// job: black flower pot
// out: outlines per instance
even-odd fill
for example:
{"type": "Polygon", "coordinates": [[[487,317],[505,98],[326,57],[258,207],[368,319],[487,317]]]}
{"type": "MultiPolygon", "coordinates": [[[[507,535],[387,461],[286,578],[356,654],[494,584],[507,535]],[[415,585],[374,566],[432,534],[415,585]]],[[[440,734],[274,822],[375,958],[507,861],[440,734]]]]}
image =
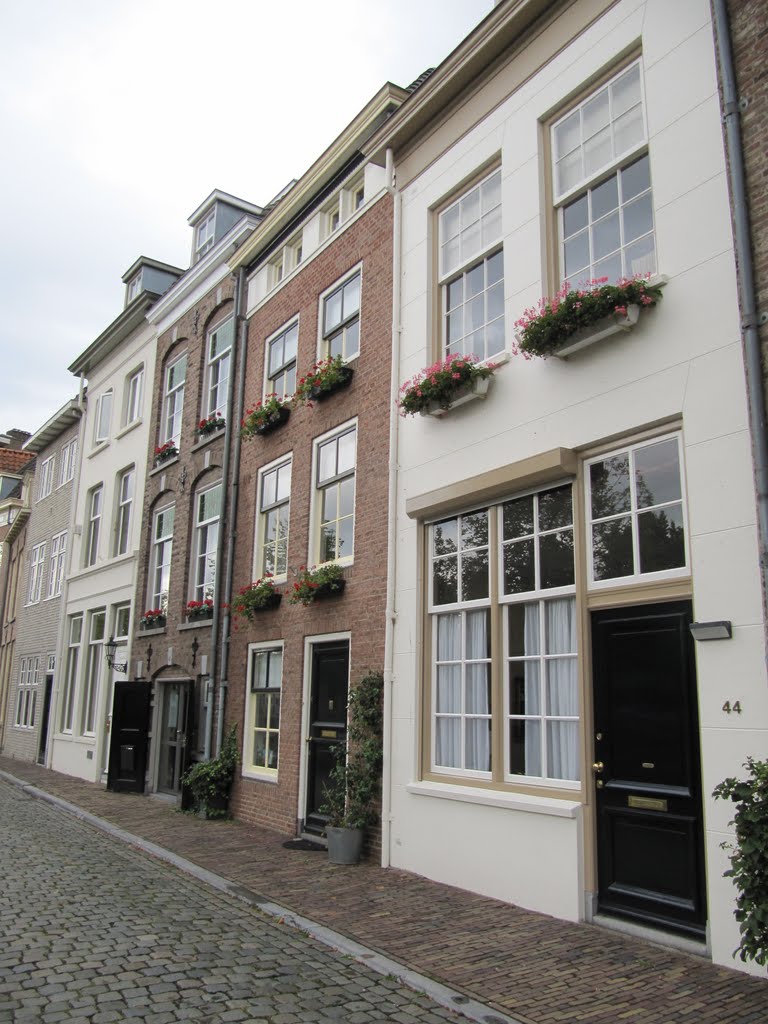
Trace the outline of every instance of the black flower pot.
{"type": "Polygon", "coordinates": [[[266,435],[284,425],[289,419],[291,410],[287,407],[281,407],[278,412],[258,426],[254,428],[254,432],[262,436],[266,435]]]}
{"type": "Polygon", "coordinates": [[[333,582],[320,584],[314,591],[314,599],[323,599],[335,596],[340,596],[344,591],[346,584],[346,579],[340,579],[333,582]]]}
{"type": "Polygon", "coordinates": [[[329,397],[335,393],[349,386],[354,373],[354,369],[347,366],[342,366],[339,371],[340,377],[332,383],[324,387],[317,386],[312,388],[309,393],[309,397],[311,401],[321,401],[329,397]]]}
{"type": "Polygon", "coordinates": [[[274,609],[280,605],[282,598],[282,592],[274,592],[268,596],[261,605],[253,607],[251,610],[253,614],[274,609]]]}

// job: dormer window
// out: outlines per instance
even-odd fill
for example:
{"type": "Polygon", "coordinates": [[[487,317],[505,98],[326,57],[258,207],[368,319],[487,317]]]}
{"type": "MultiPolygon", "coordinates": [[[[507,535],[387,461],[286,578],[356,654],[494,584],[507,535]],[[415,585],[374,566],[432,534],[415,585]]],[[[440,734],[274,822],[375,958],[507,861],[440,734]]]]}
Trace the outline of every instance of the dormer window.
{"type": "Polygon", "coordinates": [[[126,305],[130,304],[139,294],[141,290],[141,274],[137,274],[134,278],[131,279],[127,286],[127,296],[126,305]]]}
{"type": "Polygon", "coordinates": [[[195,257],[197,262],[211,249],[214,243],[215,210],[212,210],[208,215],[196,228],[195,257]]]}

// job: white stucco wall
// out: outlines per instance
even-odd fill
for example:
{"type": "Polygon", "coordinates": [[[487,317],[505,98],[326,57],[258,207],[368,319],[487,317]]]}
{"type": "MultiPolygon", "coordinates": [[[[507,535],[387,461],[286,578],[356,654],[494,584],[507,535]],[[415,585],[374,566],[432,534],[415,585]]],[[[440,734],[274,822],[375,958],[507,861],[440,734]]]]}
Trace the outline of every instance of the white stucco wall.
{"type": "Polygon", "coordinates": [[[419,657],[416,625],[422,612],[417,583],[417,524],[405,516],[405,501],[433,489],[557,447],[580,449],[666,421],[682,420],[695,619],[731,619],[735,632],[730,642],[696,644],[712,959],[730,965],[737,940],[731,882],[721,878],[724,865],[718,842],[727,837],[730,809],[711,800],[712,787],[728,774],[738,774],[747,753],[763,756],[768,748],[768,696],[753,479],[728,196],[708,0],[625,0],[614,7],[470,131],[457,119],[456,142],[403,190],[401,381],[431,362],[425,339],[431,337],[431,210],[454,192],[460,183],[501,154],[506,338],[511,347],[514,321],[544,293],[541,122],[581,87],[641,42],[659,272],[669,279],[658,308],[645,312],[632,334],[613,338],[564,361],[512,358],[496,372],[489,397],[439,419],[416,417],[400,423],[397,519],[397,618],[394,653],[391,864],[571,920],[584,916],[583,849],[593,838],[582,835],[580,812],[566,818],[427,796],[418,791],[419,657]],[[741,701],[742,715],[724,714],[724,701],[741,701]]]}

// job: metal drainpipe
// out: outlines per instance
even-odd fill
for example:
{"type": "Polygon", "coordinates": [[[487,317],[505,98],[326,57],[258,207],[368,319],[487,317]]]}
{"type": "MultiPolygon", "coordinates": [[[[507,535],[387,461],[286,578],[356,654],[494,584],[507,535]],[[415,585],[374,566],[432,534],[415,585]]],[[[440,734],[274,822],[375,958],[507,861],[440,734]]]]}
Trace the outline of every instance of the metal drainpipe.
{"type": "Polygon", "coordinates": [[[726,149],[728,158],[728,177],[733,206],[734,239],[736,252],[736,267],[742,319],[741,323],[744,345],[745,368],[749,401],[749,415],[754,453],[758,514],[760,559],[764,603],[768,592],[768,558],[766,552],[768,541],[768,440],[759,333],[758,327],[768,318],[757,314],[748,206],[740,131],[740,107],[734,70],[726,0],[713,0],[714,28],[722,81],[726,149]]]}
{"type": "Polygon", "coordinates": [[[384,767],[382,779],[382,868],[390,865],[391,823],[392,719],[394,671],[394,628],[396,619],[395,581],[396,569],[398,450],[399,420],[396,404],[399,391],[399,375],[401,324],[400,320],[401,272],[401,235],[402,197],[395,184],[393,154],[389,147],[386,152],[386,187],[393,199],[393,268],[391,386],[389,446],[388,493],[387,581],[386,588],[383,726],[384,767]]]}
{"type": "MultiPolygon", "coordinates": [[[[245,294],[245,270],[241,267],[238,272],[235,313],[236,317],[236,329],[239,328],[240,336],[237,354],[239,358],[237,402],[233,425],[237,427],[234,436],[234,450],[232,458],[232,481],[230,487],[230,511],[225,574],[222,601],[225,606],[223,618],[223,636],[221,658],[221,678],[218,709],[215,753],[219,754],[223,741],[225,701],[228,689],[228,668],[230,645],[230,610],[235,549],[241,444],[239,425],[243,417],[248,325],[244,317],[242,308],[245,294]]],[[[228,479],[225,471],[224,480],[228,479]]]]}
{"type": "MultiPolygon", "coordinates": [[[[224,637],[223,650],[226,655],[228,640],[228,613],[224,614],[222,629],[222,603],[229,603],[229,590],[226,584],[222,595],[220,575],[217,570],[214,598],[214,609],[212,621],[209,669],[208,712],[204,748],[204,760],[210,760],[213,735],[213,713],[215,702],[215,680],[220,631],[224,637]]],[[[228,385],[222,478],[223,499],[226,499],[226,484],[229,474],[231,439],[233,435],[233,417],[232,413],[234,386],[234,380],[231,373],[228,385]]],[[[215,754],[220,752],[223,725],[224,696],[226,688],[226,658],[222,657],[222,678],[218,692],[218,715],[215,754]]],[[[221,565],[225,533],[234,534],[235,506],[230,506],[229,512],[230,528],[227,532],[226,500],[222,501],[221,527],[217,545],[217,566],[221,565]]],[[[237,280],[234,305],[234,324],[232,364],[238,356],[238,327],[240,315],[242,271],[237,280]]],[[[239,429],[234,432],[239,456],[239,429]]],[[[240,415],[235,422],[239,425],[240,415]]]]}

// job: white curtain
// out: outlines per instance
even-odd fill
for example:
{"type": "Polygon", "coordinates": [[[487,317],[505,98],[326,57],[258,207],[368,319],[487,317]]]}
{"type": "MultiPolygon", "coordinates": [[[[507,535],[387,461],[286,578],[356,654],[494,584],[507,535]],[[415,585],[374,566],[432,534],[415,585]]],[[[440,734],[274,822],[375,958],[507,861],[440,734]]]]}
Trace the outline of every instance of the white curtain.
{"type": "MultiPolygon", "coordinates": [[[[471,663],[465,665],[465,714],[488,716],[483,718],[468,717],[465,722],[466,734],[465,767],[472,770],[491,771],[491,735],[489,677],[490,664],[486,661],[471,663]]],[[[476,659],[487,659],[489,655],[488,644],[488,612],[484,609],[466,613],[466,658],[469,663],[476,659]]]]}
{"type": "Polygon", "coordinates": [[[437,616],[437,654],[436,733],[435,763],[439,766],[461,768],[461,664],[461,613],[451,613],[437,616]]]}
{"type": "MultiPolygon", "coordinates": [[[[547,653],[551,655],[574,655],[569,657],[548,658],[547,663],[547,716],[578,718],[578,708],[575,599],[567,598],[546,602],[547,653]]],[[[578,721],[549,721],[547,741],[549,765],[547,774],[552,778],[578,780],[578,721]]]]}

